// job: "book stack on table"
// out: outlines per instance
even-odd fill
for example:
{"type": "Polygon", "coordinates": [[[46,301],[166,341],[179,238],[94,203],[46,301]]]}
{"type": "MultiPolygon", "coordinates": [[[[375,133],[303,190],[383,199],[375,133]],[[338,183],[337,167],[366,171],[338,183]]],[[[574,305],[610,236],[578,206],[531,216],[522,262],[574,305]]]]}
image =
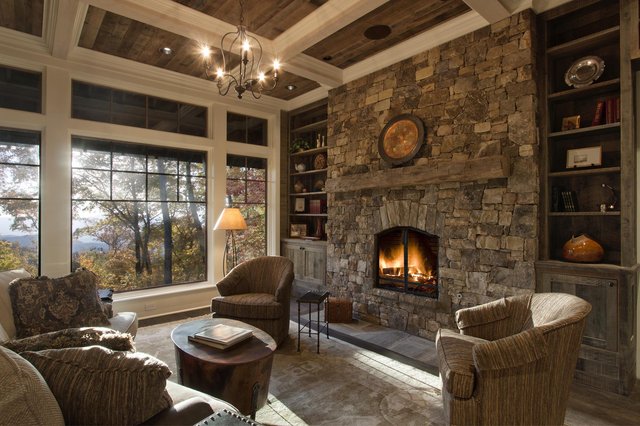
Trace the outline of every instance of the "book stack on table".
{"type": "Polygon", "coordinates": [[[222,324],[218,324],[210,327],[205,328],[191,336],[189,336],[189,340],[195,342],[210,346],[222,350],[227,349],[235,345],[252,337],[253,333],[251,330],[222,324]]]}

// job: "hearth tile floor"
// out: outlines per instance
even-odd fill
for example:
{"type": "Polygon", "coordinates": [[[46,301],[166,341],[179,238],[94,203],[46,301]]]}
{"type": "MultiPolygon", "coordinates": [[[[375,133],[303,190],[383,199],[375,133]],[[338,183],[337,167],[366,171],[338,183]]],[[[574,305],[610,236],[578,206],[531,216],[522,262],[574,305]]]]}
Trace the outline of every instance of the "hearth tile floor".
{"type": "MultiPolygon", "coordinates": [[[[438,376],[437,354],[434,342],[399,330],[392,329],[375,324],[355,319],[350,323],[329,323],[330,332],[328,336],[337,338],[405,363],[438,376]]],[[[297,322],[298,317],[297,304],[295,298],[291,303],[291,319],[297,322]]],[[[301,320],[306,321],[308,313],[308,306],[301,305],[301,320]]],[[[312,304],[312,319],[316,319],[315,308],[312,304]]],[[[327,338],[323,333],[320,343],[320,350],[322,353],[322,341],[327,338]]],[[[319,317],[323,320],[323,311],[319,317]]],[[[311,338],[316,339],[315,334],[311,338]]]]}

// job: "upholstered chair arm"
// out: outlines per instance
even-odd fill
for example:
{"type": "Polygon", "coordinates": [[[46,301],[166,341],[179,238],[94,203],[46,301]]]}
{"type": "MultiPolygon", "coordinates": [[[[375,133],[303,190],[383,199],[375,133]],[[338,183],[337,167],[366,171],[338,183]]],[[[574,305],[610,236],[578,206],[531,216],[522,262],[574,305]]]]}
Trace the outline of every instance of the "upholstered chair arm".
{"type": "Polygon", "coordinates": [[[292,285],[294,278],[293,267],[290,268],[286,268],[286,271],[280,277],[276,290],[275,295],[276,301],[287,305],[289,304],[292,287],[292,285]]]}
{"type": "Polygon", "coordinates": [[[545,337],[541,330],[533,328],[522,332],[502,339],[476,344],[473,348],[473,358],[476,369],[480,371],[495,370],[501,370],[523,366],[537,361],[547,356],[548,351],[545,337]]]}
{"type": "Polygon", "coordinates": [[[245,278],[244,264],[241,264],[232,269],[227,275],[216,284],[217,289],[222,296],[228,296],[238,294],[247,293],[248,284],[244,282],[245,278]]]}
{"type": "Polygon", "coordinates": [[[462,334],[469,335],[487,340],[497,340],[518,333],[524,329],[527,319],[530,318],[530,295],[504,298],[491,302],[485,304],[458,310],[456,313],[456,322],[462,334]]]}

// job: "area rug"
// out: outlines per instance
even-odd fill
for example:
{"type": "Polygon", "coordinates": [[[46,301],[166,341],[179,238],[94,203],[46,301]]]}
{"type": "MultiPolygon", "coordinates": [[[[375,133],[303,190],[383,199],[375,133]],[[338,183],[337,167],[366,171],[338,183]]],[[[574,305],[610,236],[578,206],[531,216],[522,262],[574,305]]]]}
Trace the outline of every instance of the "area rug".
{"type": "MultiPolygon", "coordinates": [[[[332,337],[328,339],[321,337],[320,354],[316,354],[316,336],[302,335],[301,340],[301,351],[297,353],[297,325],[291,322],[290,337],[275,353],[267,405],[258,411],[257,420],[263,424],[279,425],[427,425],[444,423],[440,390],[440,379],[434,375],[332,337]]],[[[137,351],[151,354],[164,361],[175,371],[174,349],[170,337],[171,331],[180,321],[139,328],[136,340],[137,351]]],[[[177,380],[173,374],[170,380],[177,380]]]]}

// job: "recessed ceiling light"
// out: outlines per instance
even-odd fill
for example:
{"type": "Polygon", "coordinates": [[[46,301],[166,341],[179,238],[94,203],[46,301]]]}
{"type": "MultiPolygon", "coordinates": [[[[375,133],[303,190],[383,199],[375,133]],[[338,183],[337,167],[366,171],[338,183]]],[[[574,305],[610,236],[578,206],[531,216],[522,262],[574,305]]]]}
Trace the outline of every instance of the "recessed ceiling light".
{"type": "Polygon", "coordinates": [[[173,51],[170,47],[163,47],[159,49],[159,52],[165,55],[170,55],[174,52],[173,51]]]}
{"type": "Polygon", "coordinates": [[[327,55],[322,58],[325,61],[329,61],[333,59],[334,58],[330,55],[327,55]]]}
{"type": "Polygon", "coordinates": [[[378,40],[383,39],[387,37],[391,34],[391,28],[386,25],[375,25],[368,28],[364,31],[364,36],[371,40],[378,40]]]}
{"type": "Polygon", "coordinates": [[[298,87],[292,84],[288,84],[290,85],[286,85],[285,88],[290,91],[292,91],[296,89],[298,87]]]}

